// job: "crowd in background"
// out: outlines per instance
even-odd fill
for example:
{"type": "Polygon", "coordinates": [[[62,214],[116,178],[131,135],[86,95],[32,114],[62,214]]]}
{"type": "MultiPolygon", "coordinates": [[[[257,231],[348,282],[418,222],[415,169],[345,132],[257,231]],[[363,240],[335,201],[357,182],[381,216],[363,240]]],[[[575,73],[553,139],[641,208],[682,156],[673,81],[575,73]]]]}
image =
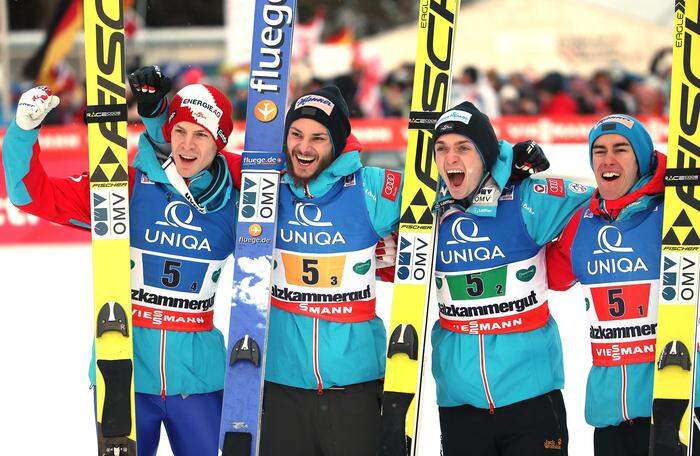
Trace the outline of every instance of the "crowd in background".
{"type": "MultiPolygon", "coordinates": [[[[650,64],[648,74],[633,74],[616,65],[596,71],[590,76],[552,72],[537,74],[525,71],[506,74],[496,70],[470,66],[455,71],[451,93],[451,106],[463,100],[470,100],[491,117],[511,115],[538,115],[549,116],[572,115],[591,115],[602,116],[613,112],[637,115],[665,115],[668,111],[670,76],[670,48],[658,52],[650,64]]],[[[348,102],[353,117],[406,117],[409,111],[413,78],[413,64],[407,64],[379,78],[372,70],[371,65],[353,65],[352,72],[327,80],[316,79],[300,66],[293,66],[290,90],[290,99],[328,83],[337,85],[348,102]]],[[[191,83],[204,82],[216,85],[228,94],[234,106],[234,120],[245,119],[248,78],[248,68],[223,68],[212,65],[196,66],[171,64],[163,66],[163,71],[174,77],[173,93],[183,86],[191,83]]],[[[62,101],[59,109],[53,110],[46,124],[64,124],[82,121],[84,106],[84,87],[70,68],[66,68],[58,93],[62,101]]],[[[129,95],[130,121],[138,122],[135,106],[129,95]]],[[[27,82],[14,86],[16,98],[32,84],[27,82]]]]}

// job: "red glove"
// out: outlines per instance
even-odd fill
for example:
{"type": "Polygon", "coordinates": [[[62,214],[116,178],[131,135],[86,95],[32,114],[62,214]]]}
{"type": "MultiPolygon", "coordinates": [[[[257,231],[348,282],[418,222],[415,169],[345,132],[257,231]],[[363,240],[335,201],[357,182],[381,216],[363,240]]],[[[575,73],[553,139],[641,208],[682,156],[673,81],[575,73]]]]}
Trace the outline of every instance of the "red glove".
{"type": "Polygon", "coordinates": [[[397,248],[398,232],[393,232],[378,241],[375,251],[376,261],[376,276],[382,281],[389,282],[393,282],[394,276],[397,248]]]}

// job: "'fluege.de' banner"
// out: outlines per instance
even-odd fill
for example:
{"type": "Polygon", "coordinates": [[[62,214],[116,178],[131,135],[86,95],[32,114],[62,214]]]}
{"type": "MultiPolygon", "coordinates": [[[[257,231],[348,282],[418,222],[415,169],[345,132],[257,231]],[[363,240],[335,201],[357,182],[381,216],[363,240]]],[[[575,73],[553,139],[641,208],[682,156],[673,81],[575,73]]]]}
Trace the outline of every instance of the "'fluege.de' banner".
{"type": "MultiPolygon", "coordinates": [[[[536,117],[504,117],[492,120],[498,137],[514,143],[532,138],[542,144],[586,144],[588,133],[599,116],[573,116],[556,118],[536,117]]],[[[0,175],[0,245],[54,243],[89,242],[89,232],[56,225],[20,211],[8,201],[3,171],[0,175]]],[[[78,175],[87,169],[87,136],[86,127],[82,125],[46,126],[41,129],[39,140],[42,149],[41,160],[49,176],[65,176],[78,175]]],[[[404,153],[406,145],[407,120],[399,118],[387,119],[352,119],[352,131],[363,146],[363,153],[382,152],[404,153]]],[[[668,120],[660,117],[641,118],[656,144],[667,142],[668,120]]],[[[241,151],[244,138],[244,123],[240,122],[235,124],[227,149],[232,152],[241,151]]],[[[139,135],[143,130],[143,126],[130,126],[128,141],[130,158],[135,154],[139,135]]],[[[5,132],[0,130],[0,144],[5,132]]],[[[0,149],[0,153],[13,153],[0,149]]]]}

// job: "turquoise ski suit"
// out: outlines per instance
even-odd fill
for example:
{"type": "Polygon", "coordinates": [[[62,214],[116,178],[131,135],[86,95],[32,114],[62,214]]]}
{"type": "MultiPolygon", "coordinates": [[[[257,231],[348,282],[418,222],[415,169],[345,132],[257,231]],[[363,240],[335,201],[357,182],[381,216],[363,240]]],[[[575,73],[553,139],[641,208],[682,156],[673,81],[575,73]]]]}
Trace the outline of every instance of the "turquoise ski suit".
{"type": "MultiPolygon", "coordinates": [[[[467,405],[490,410],[538,396],[563,387],[564,379],[561,343],[556,323],[545,308],[538,326],[530,330],[514,330],[501,333],[471,333],[447,329],[441,321],[436,322],[432,330],[432,371],[436,381],[438,405],[444,407],[467,405]]],[[[476,259],[454,262],[451,280],[467,277],[467,285],[473,272],[490,268],[501,270],[515,261],[509,261],[509,251],[516,252],[528,249],[528,256],[538,255],[546,244],[558,236],[566,222],[576,210],[590,198],[591,188],[559,179],[538,179],[528,178],[520,182],[508,182],[513,156],[512,146],[501,140],[499,157],[492,170],[493,183],[484,186],[500,193],[498,201],[488,206],[473,204],[466,211],[460,206],[442,208],[441,228],[439,232],[436,271],[439,276],[440,258],[448,258],[447,249],[461,241],[453,239],[449,229],[445,229],[444,223],[459,223],[458,217],[473,223],[468,231],[461,225],[456,233],[471,233],[470,247],[475,253],[476,259]],[[479,248],[498,248],[499,244],[512,246],[503,248],[505,255],[495,255],[487,267],[479,263],[479,248]],[[499,228],[502,219],[504,224],[499,228]]],[[[460,293],[451,291],[454,304],[464,303],[468,297],[454,297],[460,293]]],[[[438,303],[449,315],[450,306],[439,298],[438,303]]],[[[439,201],[449,198],[446,188],[438,196],[439,201]]],[[[443,283],[437,278],[438,296],[443,283]]],[[[541,301],[546,301],[546,294],[538,295],[541,301]]],[[[487,197],[492,193],[480,193],[479,196],[487,197]]],[[[546,292],[546,277],[542,286],[546,292]]]]}
{"type": "MultiPolygon", "coordinates": [[[[135,392],[140,393],[167,395],[187,395],[213,392],[223,389],[226,351],[223,336],[217,328],[201,331],[175,331],[135,326],[134,331],[134,366],[135,392]]],[[[11,202],[22,210],[54,222],[82,229],[89,229],[90,219],[89,184],[86,173],[74,178],[48,178],[39,160],[40,148],[37,140],[40,130],[24,131],[13,120],[7,130],[3,145],[3,162],[8,193],[11,202]]],[[[226,153],[223,162],[227,176],[223,181],[205,218],[230,226],[230,232],[218,239],[210,239],[212,246],[216,243],[220,248],[216,261],[223,261],[233,252],[237,194],[233,181],[240,172],[240,159],[226,153]]],[[[145,181],[156,186],[163,186],[175,200],[178,194],[170,185],[157,158],[153,143],[147,140],[144,132],[139,139],[138,152],[129,171],[131,192],[145,181]],[[134,176],[147,176],[135,182],[134,176]]],[[[166,111],[158,117],[142,119],[155,143],[165,143],[160,127],[166,121],[166,111]]],[[[196,197],[213,180],[210,172],[205,170],[190,179],[189,188],[196,197]]],[[[94,349],[90,366],[90,381],[95,384],[94,349]]],[[[164,214],[159,208],[162,201],[153,201],[152,206],[160,217],[164,214]]],[[[132,217],[132,229],[139,221],[132,217]]],[[[146,200],[142,207],[150,206],[146,200]]],[[[132,272],[132,285],[136,281],[132,272]]],[[[132,258],[134,253],[132,236],[132,258]]]]}
{"type": "MultiPolygon", "coordinates": [[[[322,389],[371,381],[383,378],[385,369],[386,335],[384,323],[376,316],[370,320],[350,323],[329,321],[284,310],[273,305],[270,312],[265,379],[269,381],[288,386],[307,389],[322,389]]],[[[283,184],[288,186],[297,204],[308,204],[321,199],[330,191],[342,184],[343,179],[351,178],[360,173],[356,184],[364,186],[355,207],[345,207],[342,212],[348,217],[368,218],[377,238],[386,236],[397,228],[399,216],[401,187],[392,189],[391,197],[387,197],[384,189],[387,173],[384,169],[362,166],[359,153],[352,145],[305,188],[296,186],[288,174],[283,176],[283,184]]]]}
{"type": "MultiPolygon", "coordinates": [[[[574,259],[572,246],[575,242],[579,251],[588,247],[589,252],[596,248],[600,249],[596,235],[580,235],[581,218],[619,229],[621,246],[633,250],[629,255],[642,257],[653,277],[658,278],[659,258],[661,247],[661,237],[660,226],[663,208],[663,179],[666,169],[666,156],[656,153],[657,161],[648,174],[641,177],[624,197],[626,203],[612,221],[605,211],[605,203],[596,194],[591,201],[590,207],[584,207],[575,214],[564,229],[560,238],[548,247],[547,258],[550,287],[555,290],[566,290],[579,281],[574,264],[594,257],[595,255],[579,253],[574,259]],[[649,233],[644,233],[643,239],[635,243],[632,232],[645,225],[650,223],[649,233]],[[650,246],[649,253],[643,254],[646,246],[650,246]]],[[[586,391],[585,418],[587,423],[598,428],[616,426],[625,421],[651,416],[655,362],[630,360],[619,365],[592,365],[588,377],[586,391]]],[[[626,281],[639,282],[636,270],[624,274],[616,286],[620,287],[626,285],[626,281]]],[[[700,382],[695,382],[695,407],[699,405],[700,382]]],[[[656,315],[656,311],[649,310],[648,315],[656,315]]],[[[604,282],[616,282],[605,277],[604,282]]],[[[657,297],[653,296],[649,299],[656,302],[657,297]]]]}

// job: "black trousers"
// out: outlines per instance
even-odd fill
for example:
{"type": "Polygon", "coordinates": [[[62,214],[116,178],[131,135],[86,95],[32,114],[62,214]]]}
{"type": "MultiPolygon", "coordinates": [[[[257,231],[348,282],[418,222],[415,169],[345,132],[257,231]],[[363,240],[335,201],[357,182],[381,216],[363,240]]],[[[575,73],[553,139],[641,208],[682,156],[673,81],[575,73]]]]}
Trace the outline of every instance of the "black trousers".
{"type": "Polygon", "coordinates": [[[568,436],[565,407],[561,391],[556,390],[540,396],[503,407],[496,408],[494,412],[466,405],[454,407],[443,407],[439,408],[443,452],[443,456],[558,456],[567,455],[568,436]]]}
{"type": "MultiPolygon", "coordinates": [[[[648,456],[649,452],[650,424],[650,417],[643,417],[628,421],[623,422],[616,426],[610,426],[602,428],[595,428],[594,435],[594,452],[595,456],[648,456]]],[[[696,456],[700,456],[700,429],[694,424],[693,443],[692,455],[696,456]]],[[[695,408],[695,413],[697,417],[700,412],[700,408],[695,408]]]]}
{"type": "Polygon", "coordinates": [[[317,390],[300,389],[269,382],[265,383],[261,432],[260,456],[375,456],[379,448],[380,432],[380,412],[382,389],[382,383],[378,380],[344,387],[324,390],[320,395],[317,390]]]}

